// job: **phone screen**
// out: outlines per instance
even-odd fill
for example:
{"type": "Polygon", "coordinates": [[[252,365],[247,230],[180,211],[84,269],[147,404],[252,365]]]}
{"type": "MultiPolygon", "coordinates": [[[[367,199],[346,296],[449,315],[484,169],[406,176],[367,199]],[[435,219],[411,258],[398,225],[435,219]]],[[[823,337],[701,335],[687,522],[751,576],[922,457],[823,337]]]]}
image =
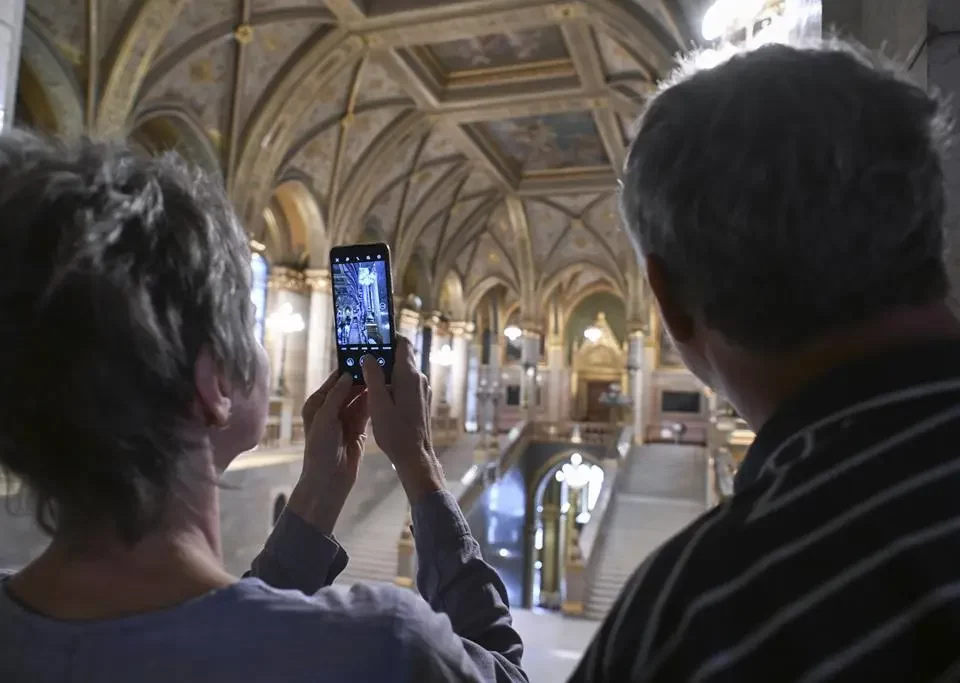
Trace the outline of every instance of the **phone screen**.
{"type": "Polygon", "coordinates": [[[333,247],[330,252],[335,332],[340,373],[351,373],[356,385],[364,382],[360,366],[361,357],[371,355],[383,369],[389,383],[392,374],[395,350],[395,331],[389,247],[383,243],[333,247]]]}

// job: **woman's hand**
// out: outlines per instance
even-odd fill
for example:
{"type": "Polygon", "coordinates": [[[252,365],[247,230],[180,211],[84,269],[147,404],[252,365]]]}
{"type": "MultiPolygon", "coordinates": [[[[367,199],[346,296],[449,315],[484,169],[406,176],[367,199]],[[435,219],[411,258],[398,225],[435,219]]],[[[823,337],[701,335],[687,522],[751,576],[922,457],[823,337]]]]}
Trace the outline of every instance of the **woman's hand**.
{"type": "Polygon", "coordinates": [[[444,488],[444,480],[441,466],[434,453],[431,432],[431,390],[428,379],[417,368],[412,345],[401,337],[397,339],[392,388],[388,389],[383,371],[372,357],[366,355],[362,360],[362,368],[367,386],[375,439],[394,466],[410,502],[414,504],[426,495],[444,488]]]}
{"type": "Polygon", "coordinates": [[[289,509],[326,534],[330,535],[346,500],[356,481],[364,449],[369,414],[366,388],[353,385],[350,375],[340,375],[335,371],[305,403],[302,412],[306,442],[303,467],[300,478],[288,503],[289,509]]]}

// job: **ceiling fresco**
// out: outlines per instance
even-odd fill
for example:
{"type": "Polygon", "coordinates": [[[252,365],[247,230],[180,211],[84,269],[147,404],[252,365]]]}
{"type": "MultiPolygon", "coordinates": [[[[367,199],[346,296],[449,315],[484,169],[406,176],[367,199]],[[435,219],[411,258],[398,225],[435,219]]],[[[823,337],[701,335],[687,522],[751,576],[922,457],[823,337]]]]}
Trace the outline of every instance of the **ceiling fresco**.
{"type": "Polygon", "coordinates": [[[589,112],[571,112],[491,122],[482,126],[500,147],[502,152],[507,155],[519,165],[523,173],[528,173],[577,168],[606,166],[610,164],[592,116],[589,112]]]}
{"type": "Polygon", "coordinates": [[[443,71],[449,74],[457,72],[496,69],[569,59],[562,33],[555,26],[480,36],[429,45],[428,51],[443,71]]]}

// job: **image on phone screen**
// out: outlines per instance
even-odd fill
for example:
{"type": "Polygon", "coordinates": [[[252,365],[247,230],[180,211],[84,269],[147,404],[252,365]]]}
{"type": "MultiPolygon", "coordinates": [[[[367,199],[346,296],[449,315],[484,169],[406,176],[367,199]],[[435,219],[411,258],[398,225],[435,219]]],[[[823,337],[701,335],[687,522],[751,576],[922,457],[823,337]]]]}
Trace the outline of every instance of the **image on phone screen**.
{"type": "Polygon", "coordinates": [[[389,248],[385,243],[335,247],[331,251],[331,263],[335,334],[340,371],[350,373],[358,385],[364,383],[360,363],[363,357],[369,355],[382,367],[389,383],[392,373],[394,358],[394,318],[389,248]]]}

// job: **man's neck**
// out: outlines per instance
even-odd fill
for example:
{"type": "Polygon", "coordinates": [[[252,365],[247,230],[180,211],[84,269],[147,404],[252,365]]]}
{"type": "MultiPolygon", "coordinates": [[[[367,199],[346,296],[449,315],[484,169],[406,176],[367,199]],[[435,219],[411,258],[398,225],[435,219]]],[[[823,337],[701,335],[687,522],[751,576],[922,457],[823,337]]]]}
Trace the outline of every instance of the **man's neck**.
{"type": "Polygon", "coordinates": [[[89,534],[81,540],[54,539],[41,556],[8,581],[8,587],[13,597],[35,611],[53,618],[75,621],[114,619],[170,608],[236,581],[223,568],[220,555],[217,487],[212,479],[189,493],[173,496],[162,526],[131,546],[125,545],[109,532],[89,534]]]}
{"type": "Polygon", "coordinates": [[[911,309],[849,328],[835,331],[796,352],[762,358],[728,347],[722,350],[715,366],[723,368],[723,391],[755,431],[759,430],[785,400],[825,373],[865,356],[908,345],[943,340],[960,340],[960,322],[944,303],[924,308],[911,309]]]}

